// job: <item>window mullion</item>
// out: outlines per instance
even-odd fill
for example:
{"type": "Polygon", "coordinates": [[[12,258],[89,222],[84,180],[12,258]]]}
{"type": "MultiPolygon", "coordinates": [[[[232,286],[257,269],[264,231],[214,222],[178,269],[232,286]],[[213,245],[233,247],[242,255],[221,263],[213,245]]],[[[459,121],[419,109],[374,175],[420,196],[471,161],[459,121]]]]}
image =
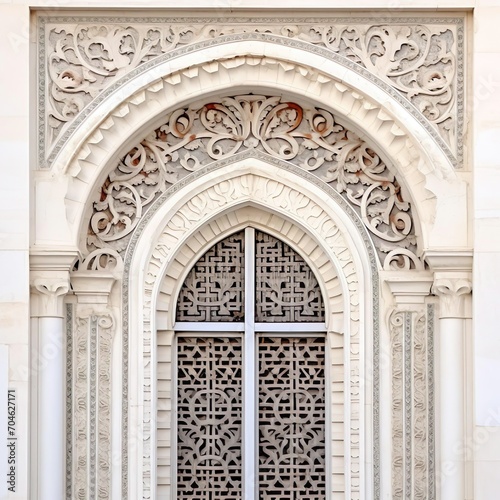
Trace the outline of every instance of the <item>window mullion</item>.
{"type": "Polygon", "coordinates": [[[245,500],[256,500],[258,487],[257,464],[257,394],[255,324],[255,230],[249,226],[245,231],[245,325],[244,348],[244,379],[243,446],[243,465],[244,469],[243,480],[243,491],[245,500]]]}

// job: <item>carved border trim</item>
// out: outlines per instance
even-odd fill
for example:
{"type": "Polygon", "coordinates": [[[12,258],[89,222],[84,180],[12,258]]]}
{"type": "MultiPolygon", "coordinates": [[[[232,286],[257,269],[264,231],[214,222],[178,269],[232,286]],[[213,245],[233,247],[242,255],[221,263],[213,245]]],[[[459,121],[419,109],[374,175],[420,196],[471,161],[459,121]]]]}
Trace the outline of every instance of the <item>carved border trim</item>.
{"type": "Polygon", "coordinates": [[[73,378],[72,374],[73,370],[73,304],[66,304],[66,496],[67,500],[72,500],[72,467],[73,451],[72,447],[73,425],[73,416],[72,412],[73,402],[73,378]]]}
{"type": "Polygon", "coordinates": [[[404,312],[404,360],[405,366],[404,370],[405,386],[405,442],[405,498],[411,499],[412,495],[412,407],[413,402],[412,395],[412,320],[412,313],[404,312]]]}
{"type": "MultiPolygon", "coordinates": [[[[379,395],[380,375],[379,353],[380,339],[379,320],[378,316],[379,312],[378,270],[375,250],[372,242],[361,220],[347,202],[335,191],[316,177],[293,165],[254,150],[248,150],[229,158],[214,163],[189,175],[174,185],[160,196],[144,215],[133,234],[125,254],[122,290],[123,312],[123,327],[122,336],[123,340],[122,363],[123,383],[122,416],[123,425],[122,430],[122,499],[127,500],[128,496],[128,421],[129,327],[129,316],[130,312],[129,303],[129,283],[132,259],[141,234],[146,226],[161,206],[171,195],[189,184],[194,180],[207,174],[247,158],[257,158],[290,171],[305,179],[323,191],[338,204],[354,223],[363,241],[368,253],[373,287],[373,365],[374,369],[373,378],[373,395],[379,395]]],[[[374,399],[373,404],[374,462],[374,500],[380,500],[380,468],[379,407],[380,403],[378,399],[374,399]]]]}
{"type": "MultiPolygon", "coordinates": [[[[457,43],[458,56],[457,75],[457,98],[460,104],[457,122],[457,142],[459,144],[456,157],[440,135],[436,128],[432,126],[413,104],[395,89],[381,80],[363,67],[327,49],[298,40],[261,33],[243,33],[227,35],[185,46],[166,53],[140,65],[112,84],[89,103],[59,138],[46,159],[45,140],[45,104],[43,92],[39,94],[38,117],[39,145],[39,167],[49,168],[68,139],[94,109],[127,82],[157,66],[186,54],[206,48],[243,40],[260,40],[320,55],[324,58],[335,62],[357,73],[387,93],[418,121],[421,126],[426,130],[443,152],[454,167],[459,168],[463,166],[463,135],[464,60],[464,18],[459,18],[434,19],[434,23],[445,22],[458,24],[457,43]]],[[[111,22],[105,18],[49,18],[39,17],[39,82],[41,87],[45,88],[46,80],[45,75],[46,67],[45,26],[47,22],[111,22]]],[[[116,18],[116,22],[145,22],[139,18],[116,18]]],[[[406,18],[405,24],[421,22],[429,23],[430,19],[406,18]]],[[[231,22],[225,18],[224,23],[231,22]]],[[[341,20],[349,22],[350,18],[341,20]]],[[[359,19],[353,18],[359,23],[359,19]]],[[[255,21],[267,21],[261,19],[255,21]]],[[[394,19],[388,21],[394,23],[394,19]]]]}
{"type": "Polygon", "coordinates": [[[374,496],[374,500],[380,500],[380,478],[381,474],[380,465],[380,366],[380,291],[379,274],[374,259],[376,259],[375,253],[372,255],[373,250],[366,241],[366,230],[364,227],[361,234],[368,250],[370,257],[370,264],[372,284],[373,330],[373,390],[373,456],[374,496]]]}
{"type": "Polygon", "coordinates": [[[90,417],[89,421],[90,427],[89,431],[90,461],[89,494],[91,498],[96,498],[96,480],[97,476],[96,463],[96,452],[97,434],[96,430],[97,424],[97,413],[96,409],[97,393],[97,316],[92,316],[90,320],[90,361],[91,365],[90,372],[90,404],[90,417]]]}
{"type": "Polygon", "coordinates": [[[428,479],[429,483],[428,490],[429,500],[435,500],[436,496],[435,469],[435,398],[434,357],[435,304],[427,304],[427,330],[428,352],[428,425],[429,429],[428,442],[428,460],[429,468],[428,472],[429,476],[428,479]]]}

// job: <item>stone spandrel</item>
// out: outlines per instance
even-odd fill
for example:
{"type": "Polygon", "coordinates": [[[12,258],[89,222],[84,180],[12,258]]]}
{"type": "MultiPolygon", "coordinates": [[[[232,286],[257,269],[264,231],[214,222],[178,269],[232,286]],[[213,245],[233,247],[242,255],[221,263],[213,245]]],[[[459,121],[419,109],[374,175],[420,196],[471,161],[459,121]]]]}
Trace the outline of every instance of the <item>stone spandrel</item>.
{"type": "Polygon", "coordinates": [[[380,18],[376,25],[371,17],[299,18],[293,17],[279,18],[237,17],[220,19],[216,17],[192,18],[164,18],[90,17],[54,18],[39,16],[39,82],[47,91],[41,94],[39,105],[40,139],[40,162],[49,166],[60,143],[76,125],[83,110],[103,92],[121,79],[127,79],[135,69],[163,56],[174,57],[189,45],[195,51],[224,37],[240,34],[269,36],[268,42],[286,44],[291,38],[305,45],[306,50],[325,49],[325,55],[335,57],[353,69],[359,68],[370,75],[373,82],[402,96],[442,142],[442,147],[449,150],[458,165],[462,160],[463,73],[464,43],[464,19],[459,17],[427,18],[380,18]]]}

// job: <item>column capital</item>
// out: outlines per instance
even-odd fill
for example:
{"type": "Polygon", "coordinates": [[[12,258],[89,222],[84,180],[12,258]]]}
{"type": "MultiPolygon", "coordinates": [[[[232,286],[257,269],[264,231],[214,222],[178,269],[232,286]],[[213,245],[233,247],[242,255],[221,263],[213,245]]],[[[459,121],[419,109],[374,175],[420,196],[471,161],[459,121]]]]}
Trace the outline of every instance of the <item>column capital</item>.
{"type": "Polygon", "coordinates": [[[432,289],[433,294],[440,298],[440,318],[465,318],[469,316],[466,310],[466,299],[472,291],[472,281],[470,272],[436,272],[432,289]]]}
{"type": "Polygon", "coordinates": [[[94,270],[85,270],[72,272],[70,276],[72,289],[77,298],[78,303],[83,304],[107,304],[113,286],[116,280],[112,273],[94,270]]]}
{"type": "Polygon", "coordinates": [[[429,296],[433,280],[432,272],[424,271],[382,271],[380,274],[381,278],[389,287],[398,305],[416,305],[425,303],[425,298],[429,296]]]}
{"type": "Polygon", "coordinates": [[[428,250],[423,253],[423,258],[427,263],[432,271],[437,272],[441,271],[444,272],[471,272],[473,263],[473,254],[472,250],[428,250]]]}
{"type": "Polygon", "coordinates": [[[30,252],[30,285],[34,300],[32,302],[32,316],[39,317],[63,317],[64,313],[63,309],[64,299],[70,288],[69,279],[69,273],[72,266],[78,256],[78,252],[74,250],[37,250],[30,252]]]}
{"type": "Polygon", "coordinates": [[[115,281],[121,277],[123,270],[123,262],[120,256],[116,251],[109,249],[99,249],[92,252],[84,258],[79,261],[75,269],[71,274],[71,282],[73,291],[77,297],[78,304],[91,304],[95,305],[102,304],[107,305],[110,294],[115,281]]]}

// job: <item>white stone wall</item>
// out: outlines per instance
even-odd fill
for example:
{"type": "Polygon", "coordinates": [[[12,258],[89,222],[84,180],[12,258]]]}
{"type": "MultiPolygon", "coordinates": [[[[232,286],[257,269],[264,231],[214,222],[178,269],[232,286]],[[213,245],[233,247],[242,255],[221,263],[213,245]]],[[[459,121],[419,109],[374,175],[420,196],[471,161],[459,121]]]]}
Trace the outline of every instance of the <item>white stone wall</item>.
{"type": "Polygon", "coordinates": [[[472,232],[474,239],[474,317],[472,330],[474,355],[473,361],[475,425],[470,447],[474,455],[474,499],[497,498],[500,484],[500,395],[493,385],[500,379],[500,337],[499,332],[500,316],[499,299],[500,283],[498,278],[500,274],[500,199],[496,192],[496,182],[500,182],[500,162],[495,146],[500,142],[500,66],[490,63],[500,57],[500,38],[493,35],[492,27],[497,25],[500,15],[500,5],[494,1],[478,2],[474,15],[474,39],[471,119],[472,117],[473,147],[471,158],[474,187],[473,213],[474,221],[472,232]]]}
{"type": "MultiPolygon", "coordinates": [[[[55,190],[66,191],[65,181],[52,182],[49,172],[33,174],[34,186],[30,187],[30,172],[36,169],[36,60],[33,56],[34,45],[29,39],[37,34],[30,31],[30,8],[48,8],[53,15],[70,15],[66,8],[144,8],[144,3],[139,0],[104,1],[98,0],[72,1],[41,0],[30,2],[0,2],[0,50],[3,72],[0,78],[0,143],[2,180],[0,200],[0,408],[0,467],[5,464],[5,416],[7,412],[7,389],[16,389],[17,436],[16,493],[7,496],[5,474],[0,471],[0,498],[17,499],[36,497],[36,462],[32,459],[31,477],[27,474],[30,458],[36,456],[36,446],[29,451],[28,435],[36,436],[36,430],[28,424],[37,420],[36,391],[30,397],[29,378],[34,383],[44,364],[39,355],[29,356],[30,343],[36,342],[36,331],[30,331],[29,306],[29,249],[65,241],[70,231],[63,206],[47,202],[55,190]],[[33,233],[35,222],[40,233],[33,233]]],[[[354,5],[360,9],[384,9],[384,15],[404,16],[407,9],[473,9],[469,36],[473,38],[467,75],[469,102],[465,127],[467,151],[465,168],[460,173],[461,178],[471,183],[468,200],[470,227],[465,228],[470,246],[474,246],[473,319],[469,326],[466,354],[467,359],[466,420],[468,432],[460,446],[469,462],[466,500],[492,500],[498,497],[500,486],[500,394],[497,388],[500,375],[500,198],[496,192],[496,181],[500,182],[500,162],[495,151],[500,141],[500,39],[498,35],[500,12],[497,0],[387,0],[361,0],[354,5]]],[[[221,16],[225,9],[255,8],[260,16],[270,5],[268,0],[188,0],[184,2],[169,2],[169,7],[216,9],[221,16]]],[[[332,0],[312,0],[306,7],[331,8],[332,0]]],[[[304,9],[304,0],[289,0],[285,5],[290,9],[304,9]]],[[[334,3],[337,8],[353,9],[352,1],[342,0],[334,3]]],[[[164,7],[164,1],[150,1],[149,7],[164,7]]]]}
{"type": "Polygon", "coordinates": [[[0,146],[1,156],[0,167],[3,179],[0,189],[0,322],[0,439],[2,450],[0,460],[2,467],[0,485],[0,498],[25,499],[28,493],[29,388],[28,384],[29,370],[29,220],[30,197],[29,178],[30,163],[29,126],[29,13],[27,5],[7,3],[0,5],[0,57],[2,64],[12,76],[3,75],[0,79],[0,146]],[[16,492],[6,497],[8,485],[6,480],[7,422],[7,389],[16,389],[16,427],[17,439],[15,447],[16,461],[16,492]]]}

